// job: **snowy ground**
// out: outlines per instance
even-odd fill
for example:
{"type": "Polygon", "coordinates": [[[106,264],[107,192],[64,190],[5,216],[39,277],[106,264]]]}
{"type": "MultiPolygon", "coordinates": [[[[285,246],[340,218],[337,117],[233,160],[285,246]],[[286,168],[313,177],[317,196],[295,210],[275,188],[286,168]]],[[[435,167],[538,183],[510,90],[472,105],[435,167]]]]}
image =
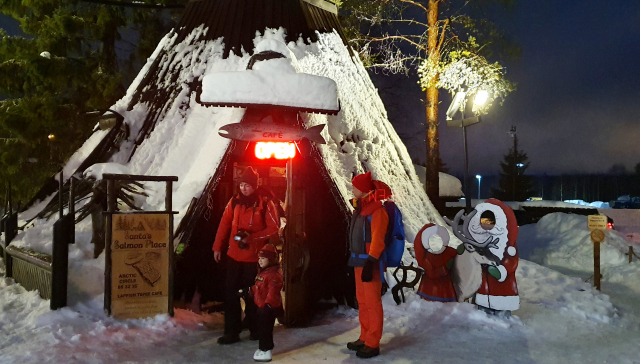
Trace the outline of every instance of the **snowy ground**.
{"type": "MultiPolygon", "coordinates": [[[[523,257],[554,268],[550,268],[522,259],[517,274],[522,306],[511,319],[500,319],[488,316],[468,304],[426,302],[409,293],[407,303],[397,307],[389,295],[385,296],[385,326],[380,355],[371,362],[414,363],[640,363],[640,262],[628,263],[619,245],[625,240],[611,231],[602,247],[603,271],[602,293],[583,281],[592,274],[590,242],[584,242],[586,217],[553,213],[537,224],[522,226],[518,244],[523,257]]],[[[49,302],[5,278],[0,278],[0,363],[225,363],[250,362],[258,343],[246,340],[233,346],[221,347],[214,342],[222,332],[221,314],[197,315],[189,311],[177,310],[174,318],[159,316],[153,319],[117,321],[102,314],[102,295],[54,312],[48,311],[49,302]]],[[[291,329],[278,326],[275,331],[274,361],[285,363],[302,362],[361,362],[345,348],[346,342],[356,339],[359,333],[356,310],[340,308],[320,313],[309,327],[291,329]]]]}

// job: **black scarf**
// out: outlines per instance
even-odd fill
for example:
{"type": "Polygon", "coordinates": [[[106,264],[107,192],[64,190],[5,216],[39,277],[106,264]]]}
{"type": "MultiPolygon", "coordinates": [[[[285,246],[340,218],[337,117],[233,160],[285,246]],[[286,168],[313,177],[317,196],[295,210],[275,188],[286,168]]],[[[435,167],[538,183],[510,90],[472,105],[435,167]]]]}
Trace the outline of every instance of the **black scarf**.
{"type": "Polygon", "coordinates": [[[258,197],[256,192],[255,192],[248,196],[243,195],[245,194],[240,193],[238,198],[238,202],[240,205],[244,205],[246,208],[250,208],[254,207],[257,203],[258,201],[258,197]]]}

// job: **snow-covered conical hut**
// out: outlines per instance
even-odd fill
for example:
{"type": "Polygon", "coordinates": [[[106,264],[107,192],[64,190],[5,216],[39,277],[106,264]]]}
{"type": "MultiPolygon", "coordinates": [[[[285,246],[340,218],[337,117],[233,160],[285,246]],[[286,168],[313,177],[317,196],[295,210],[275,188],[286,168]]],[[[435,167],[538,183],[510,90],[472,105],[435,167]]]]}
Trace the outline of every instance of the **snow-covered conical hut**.
{"type": "MultiPolygon", "coordinates": [[[[173,208],[180,213],[175,217],[176,245],[183,248],[176,272],[176,294],[191,297],[200,276],[198,291],[209,300],[216,300],[220,280],[211,256],[211,247],[224,206],[235,191],[234,174],[250,164],[260,172],[263,185],[270,186],[282,201],[292,197],[293,205],[287,208],[289,237],[284,243],[285,301],[288,323],[303,321],[310,304],[324,298],[353,298],[347,266],[347,229],[350,212],[351,180],[354,175],[371,171],[375,179],[386,182],[392,188],[393,196],[403,215],[408,244],[412,243],[415,235],[425,223],[445,224],[423,190],[406,148],[389,122],[384,106],[363,64],[347,45],[333,3],[321,0],[194,0],[189,2],[179,25],[163,38],[123,98],[111,108],[125,119],[110,130],[97,130],[64,166],[64,176],[88,174],[99,175],[99,171],[140,175],[170,175],[180,177],[173,190],[173,208]],[[287,174],[284,162],[258,161],[247,144],[223,138],[217,133],[221,126],[242,121],[245,108],[206,107],[197,101],[203,78],[211,73],[245,70],[257,44],[266,38],[284,42],[296,59],[299,72],[331,78],[336,82],[341,110],[335,115],[301,113],[301,123],[307,128],[320,124],[328,124],[322,133],[327,144],[299,143],[300,152],[293,162],[295,174],[287,174]],[[295,184],[288,180],[293,176],[300,180],[295,184]]],[[[70,269],[87,270],[87,265],[73,263],[90,255],[73,252],[89,244],[91,225],[85,221],[77,225],[77,245],[72,247],[70,269]]],[[[35,236],[49,231],[50,223],[35,219],[34,226],[16,237],[17,244],[36,245],[35,236]]],[[[164,202],[164,191],[149,184],[146,198],[138,198],[139,206],[157,211],[164,202]]],[[[20,220],[33,219],[53,197],[55,192],[21,213],[20,220]]],[[[70,272],[70,285],[82,286],[74,276],[70,272]]],[[[42,251],[51,248],[41,244],[42,251]]]]}

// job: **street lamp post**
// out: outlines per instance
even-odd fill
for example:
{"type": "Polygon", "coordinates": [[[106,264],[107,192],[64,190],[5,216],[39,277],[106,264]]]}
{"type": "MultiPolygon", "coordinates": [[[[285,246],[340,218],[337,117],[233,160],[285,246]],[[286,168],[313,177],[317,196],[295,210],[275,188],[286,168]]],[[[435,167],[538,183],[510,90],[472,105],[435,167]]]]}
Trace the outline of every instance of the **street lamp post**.
{"type": "Polygon", "coordinates": [[[465,164],[463,183],[465,198],[465,209],[467,214],[472,210],[469,186],[468,150],[467,146],[466,127],[481,122],[480,116],[475,113],[488,100],[488,93],[483,90],[479,90],[474,96],[472,112],[473,110],[475,117],[465,118],[465,108],[468,100],[466,96],[466,92],[460,91],[454,96],[454,99],[447,112],[447,126],[461,127],[462,131],[464,152],[465,164]],[[453,116],[459,111],[463,117],[459,120],[453,120],[453,116]]]}
{"type": "Polygon", "coordinates": [[[478,200],[480,200],[481,196],[481,180],[482,176],[480,175],[476,175],[476,179],[478,180],[478,200]]]}
{"type": "Polygon", "coordinates": [[[517,168],[517,160],[516,162],[517,154],[517,145],[516,130],[516,126],[512,125],[510,131],[507,133],[513,138],[514,142],[514,170],[515,168],[514,173],[512,180],[512,200],[515,201],[515,197],[517,168]]]}

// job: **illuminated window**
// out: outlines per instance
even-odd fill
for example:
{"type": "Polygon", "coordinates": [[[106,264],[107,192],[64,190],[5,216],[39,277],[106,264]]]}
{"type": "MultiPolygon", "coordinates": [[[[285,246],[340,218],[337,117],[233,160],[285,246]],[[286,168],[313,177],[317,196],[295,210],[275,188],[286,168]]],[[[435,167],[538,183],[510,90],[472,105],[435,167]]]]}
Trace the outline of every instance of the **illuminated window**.
{"type": "Polygon", "coordinates": [[[293,158],[296,152],[296,148],[294,143],[275,142],[257,142],[255,148],[255,156],[259,159],[269,159],[267,158],[286,159],[293,158]]]}

